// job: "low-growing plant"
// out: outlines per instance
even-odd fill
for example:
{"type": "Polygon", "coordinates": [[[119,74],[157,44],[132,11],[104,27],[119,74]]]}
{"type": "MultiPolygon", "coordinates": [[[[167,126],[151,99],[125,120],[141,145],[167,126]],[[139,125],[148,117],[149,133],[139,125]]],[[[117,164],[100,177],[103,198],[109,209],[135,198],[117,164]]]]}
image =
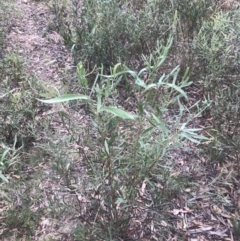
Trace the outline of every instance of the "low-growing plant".
{"type": "Polygon", "coordinates": [[[36,98],[39,94],[44,88],[36,79],[27,76],[23,74],[23,68],[22,63],[19,57],[15,54],[11,54],[6,56],[0,64],[0,69],[2,81],[0,86],[2,94],[0,98],[0,103],[1,107],[0,114],[1,122],[0,126],[1,140],[2,141],[7,144],[13,144],[15,135],[17,135],[17,140],[16,147],[20,147],[23,143],[27,149],[30,146],[32,141],[34,141],[35,135],[34,137],[35,128],[37,125],[37,121],[35,118],[38,113],[44,110],[44,107],[38,106],[37,103],[36,98]]]}
{"type": "Polygon", "coordinates": [[[120,1],[102,1],[98,0],[94,2],[87,0],[83,2],[75,0],[71,0],[69,5],[66,5],[66,1],[55,0],[51,7],[56,17],[56,23],[66,42],[72,44],[72,49],[76,62],[82,61],[86,70],[91,70],[96,65],[99,67],[104,66],[104,71],[108,72],[110,67],[119,62],[128,64],[128,66],[137,66],[141,65],[141,54],[148,54],[153,51],[157,40],[165,41],[171,29],[170,25],[174,12],[168,15],[166,12],[162,11],[162,5],[155,1],[143,1],[139,2],[122,0],[120,1]]]}
{"type": "MultiPolygon", "coordinates": [[[[182,99],[189,99],[183,88],[190,85],[186,76],[180,83],[176,83],[178,68],[174,68],[169,74],[159,75],[158,70],[166,58],[166,54],[172,44],[164,47],[159,44],[156,51],[149,58],[145,57],[145,67],[139,71],[134,71],[118,64],[113,67],[110,75],[100,75],[90,87],[89,95],[64,95],[48,100],[41,100],[45,103],[59,103],[74,100],[80,100],[86,103],[86,109],[88,121],[86,125],[81,125],[76,128],[71,139],[76,141],[80,162],[72,161],[60,166],[59,173],[71,193],[75,195],[76,201],[75,207],[79,221],[74,233],[76,240],[124,240],[145,238],[149,240],[154,237],[160,241],[166,234],[171,225],[168,221],[170,217],[171,204],[169,200],[176,198],[180,195],[187,181],[183,176],[171,176],[170,171],[174,166],[174,160],[170,158],[170,153],[183,147],[184,141],[192,141],[197,143],[201,140],[206,138],[198,134],[199,128],[188,127],[189,121],[200,114],[186,116],[190,111],[182,105],[182,99]],[[131,92],[134,97],[134,104],[131,111],[126,111],[123,104],[120,104],[121,96],[117,94],[123,80],[130,83],[131,92]],[[172,102],[177,103],[176,112],[172,115],[170,106],[172,102]],[[85,172],[79,173],[75,172],[80,166],[85,172]],[[149,93],[154,100],[148,97],[149,93]],[[148,78],[143,78],[147,74],[148,78]]],[[[85,71],[78,71],[84,75],[79,77],[83,79],[87,78],[85,71]]]]}
{"type": "Polygon", "coordinates": [[[178,11],[179,16],[179,20],[178,27],[176,30],[178,33],[178,40],[182,39],[183,42],[190,45],[198,32],[201,28],[204,21],[208,19],[217,7],[217,2],[213,0],[208,0],[192,1],[190,2],[186,0],[182,1],[179,1],[175,0],[173,1],[172,2],[172,7],[174,11],[178,11]]]}
{"type": "Polygon", "coordinates": [[[39,217],[29,209],[18,210],[14,209],[12,210],[7,210],[9,211],[4,213],[4,214],[6,218],[4,219],[4,223],[0,224],[4,227],[5,227],[3,231],[0,235],[1,238],[8,237],[13,235],[13,230],[18,230],[18,234],[16,231],[16,238],[18,239],[22,237],[26,237],[27,239],[25,240],[29,240],[31,239],[31,235],[33,236],[37,226],[39,219],[39,217]]]}
{"type": "Polygon", "coordinates": [[[34,232],[36,232],[41,214],[40,210],[42,199],[38,199],[42,192],[39,187],[40,180],[39,176],[43,175],[41,171],[34,173],[38,167],[39,163],[43,162],[43,155],[35,145],[35,142],[41,143],[45,140],[47,133],[52,131],[49,127],[49,118],[45,118],[42,122],[41,115],[49,108],[39,104],[36,99],[41,93],[46,91],[40,82],[32,76],[27,76],[23,70],[23,64],[19,56],[15,54],[10,54],[0,61],[0,160],[0,186],[1,184],[0,196],[1,204],[3,208],[1,214],[0,235],[0,239],[17,240],[24,237],[29,240],[33,239],[34,232]],[[32,210],[34,205],[38,206],[36,213],[32,210]]]}
{"type": "Polygon", "coordinates": [[[38,137],[45,127],[44,126],[46,122],[42,122],[40,119],[40,115],[46,110],[46,107],[41,106],[37,103],[36,99],[45,88],[35,78],[25,75],[23,71],[23,64],[20,57],[16,54],[7,54],[0,62],[0,75],[1,79],[0,88],[0,140],[1,144],[0,153],[1,153],[0,160],[0,179],[6,182],[7,180],[5,176],[9,167],[16,162],[18,167],[20,161],[23,165],[22,156],[25,156],[24,151],[27,151],[34,146],[34,142],[38,137]]]}
{"type": "Polygon", "coordinates": [[[7,194],[10,201],[4,205],[1,213],[0,236],[1,240],[18,240],[20,239],[33,240],[37,230],[41,216],[43,215],[42,208],[43,196],[40,189],[38,185],[40,184],[38,175],[34,175],[34,179],[31,173],[26,174],[22,168],[21,175],[12,177],[8,184],[2,185],[7,194]]]}
{"type": "Polygon", "coordinates": [[[202,75],[203,89],[203,95],[211,99],[212,103],[205,115],[207,117],[211,118],[212,131],[209,132],[213,140],[212,145],[208,145],[208,150],[211,154],[212,160],[219,162],[223,162],[228,158],[239,161],[239,117],[239,87],[240,89],[238,74],[239,76],[239,55],[237,53],[240,47],[238,39],[239,27],[236,23],[237,19],[239,19],[239,14],[233,11],[233,12],[224,13],[220,12],[213,16],[211,20],[204,22],[196,40],[196,51],[198,54],[199,62],[201,63],[200,68],[204,70],[200,76],[202,75]]]}
{"type": "Polygon", "coordinates": [[[3,182],[8,182],[8,179],[4,176],[3,172],[15,161],[18,156],[18,152],[20,149],[21,148],[17,149],[15,148],[17,141],[17,136],[15,136],[15,138],[14,142],[13,147],[9,147],[3,144],[1,145],[0,150],[0,180],[5,181],[3,182]]]}
{"type": "Polygon", "coordinates": [[[173,61],[180,65],[180,77],[183,75],[186,68],[189,68],[189,75],[192,80],[198,81],[199,75],[201,75],[202,69],[199,68],[198,53],[195,48],[194,41],[199,32],[204,22],[210,20],[213,13],[214,13],[218,3],[214,0],[208,0],[192,1],[190,2],[186,0],[180,1],[174,0],[172,1],[166,0],[163,2],[168,2],[167,6],[171,5],[172,11],[178,11],[178,20],[175,28],[174,44],[171,52],[173,61]]]}

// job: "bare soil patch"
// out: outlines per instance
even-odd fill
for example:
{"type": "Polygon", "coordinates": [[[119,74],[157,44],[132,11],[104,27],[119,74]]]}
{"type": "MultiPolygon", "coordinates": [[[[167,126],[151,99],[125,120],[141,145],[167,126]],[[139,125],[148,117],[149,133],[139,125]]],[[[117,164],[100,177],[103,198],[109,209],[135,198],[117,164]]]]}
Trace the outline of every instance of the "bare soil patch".
{"type": "Polygon", "coordinates": [[[62,37],[55,31],[48,29],[48,20],[51,20],[52,15],[47,6],[46,3],[39,1],[38,2],[29,0],[21,1],[23,0],[16,0],[16,6],[19,10],[20,15],[16,26],[13,26],[10,34],[7,39],[8,44],[7,51],[17,52],[23,59],[25,63],[26,73],[33,74],[42,81],[55,84],[59,82],[64,73],[71,68],[72,60],[71,55],[64,45],[62,37]]]}

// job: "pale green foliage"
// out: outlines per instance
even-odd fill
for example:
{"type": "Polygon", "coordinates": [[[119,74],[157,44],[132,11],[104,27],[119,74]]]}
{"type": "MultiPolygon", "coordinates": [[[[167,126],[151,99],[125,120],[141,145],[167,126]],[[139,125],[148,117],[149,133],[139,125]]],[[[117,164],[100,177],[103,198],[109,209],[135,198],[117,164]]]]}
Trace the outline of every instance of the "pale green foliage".
{"type": "Polygon", "coordinates": [[[238,53],[240,49],[239,35],[240,31],[239,25],[240,17],[238,11],[233,11],[228,13],[218,12],[212,16],[212,18],[207,21],[203,22],[202,27],[199,32],[194,41],[196,47],[195,51],[199,58],[200,66],[203,71],[199,75],[203,80],[203,94],[212,100],[212,104],[205,114],[212,117],[212,130],[209,130],[210,134],[212,137],[212,142],[208,144],[206,148],[213,161],[224,162],[229,155],[239,162],[239,148],[240,146],[239,131],[240,124],[239,123],[240,114],[239,109],[240,99],[239,90],[240,86],[239,81],[239,63],[240,59],[238,53]]]}
{"type": "MultiPolygon", "coordinates": [[[[5,231],[0,238],[5,238],[13,230],[17,230],[18,235],[32,235],[37,230],[38,216],[59,220],[68,216],[76,223],[71,231],[74,240],[120,241],[125,240],[168,240],[176,230],[175,224],[169,211],[173,209],[174,200],[187,199],[186,187],[192,186],[190,195],[195,194],[194,188],[199,188],[199,183],[190,179],[195,170],[175,175],[177,167],[176,160],[186,148],[191,148],[193,142],[197,153],[201,147],[207,147],[208,159],[224,162],[227,157],[239,161],[240,136],[239,111],[240,100],[239,95],[239,11],[226,13],[216,10],[217,1],[213,0],[187,1],[189,0],[110,0],[83,1],[75,0],[52,0],[48,2],[55,15],[55,25],[49,24],[49,30],[59,31],[72,52],[76,66],[76,76],[68,76],[63,89],[50,93],[43,89],[36,80],[26,77],[23,72],[21,59],[15,54],[8,54],[0,64],[1,76],[1,96],[0,125],[1,137],[0,162],[1,196],[8,200],[16,195],[23,202],[21,211],[13,206],[5,212],[1,228],[5,231]],[[60,188],[45,200],[42,195],[49,195],[44,185],[50,181],[60,188]],[[199,120],[193,121],[202,115],[200,124],[207,125],[208,139],[202,134],[203,130],[198,126],[199,120]],[[43,200],[48,207],[42,212],[35,205],[43,200]],[[27,170],[40,170],[44,167],[44,174],[39,171],[40,178],[27,170]],[[47,112],[49,106],[54,108],[47,112]],[[50,98],[45,101],[39,98],[50,98]]],[[[233,231],[237,237],[238,220],[233,223],[233,231]]],[[[183,239],[181,232],[177,232],[178,238],[183,239]]],[[[192,160],[188,167],[195,167],[192,160]]],[[[196,167],[201,172],[204,168],[196,167]]]]}
{"type": "Polygon", "coordinates": [[[56,20],[55,24],[65,39],[66,43],[71,45],[71,49],[77,62],[82,61],[83,65],[89,69],[93,69],[96,64],[99,68],[102,64],[106,72],[114,65],[118,62],[127,63],[129,67],[135,61],[141,62],[141,55],[150,53],[154,50],[155,44],[157,40],[165,41],[172,27],[170,27],[175,11],[170,10],[168,14],[162,11],[162,5],[156,1],[139,1],[113,0],[109,1],[95,0],[97,1],[86,0],[82,2],[77,0],[71,0],[67,6],[65,0],[55,0],[51,6],[52,11],[56,14],[56,20]]]}
{"type": "Polygon", "coordinates": [[[19,155],[21,147],[25,149],[29,149],[35,139],[35,135],[38,131],[36,127],[39,123],[35,118],[40,108],[38,108],[36,98],[38,94],[44,88],[33,78],[24,77],[22,59],[16,54],[12,53],[5,56],[0,62],[0,72],[1,76],[0,89],[0,135],[1,151],[0,162],[1,180],[8,181],[4,177],[4,173],[12,162],[19,162],[19,155]]]}
{"type": "Polygon", "coordinates": [[[0,150],[0,179],[5,182],[8,182],[8,179],[3,175],[3,171],[8,168],[9,165],[13,163],[13,162],[18,156],[18,152],[21,148],[18,149],[18,151],[15,147],[17,142],[17,138],[15,135],[15,138],[14,143],[12,148],[8,147],[3,144],[1,145],[0,150]]]}
{"type": "MultiPolygon", "coordinates": [[[[80,205],[80,210],[85,210],[86,214],[79,212],[79,225],[83,227],[74,231],[78,239],[90,240],[94,239],[101,240],[117,240],[130,238],[128,230],[132,221],[141,215],[138,210],[145,210],[146,200],[139,195],[139,190],[146,182],[146,190],[152,203],[152,208],[164,216],[158,202],[163,202],[166,197],[181,191],[181,181],[177,184],[175,179],[169,176],[168,168],[164,167],[170,151],[176,150],[182,146],[184,142],[188,140],[198,143],[207,139],[198,133],[201,129],[188,127],[189,122],[195,117],[190,118],[186,121],[182,121],[189,110],[180,103],[188,98],[183,88],[190,85],[186,77],[180,83],[176,82],[179,69],[175,68],[168,74],[158,76],[158,70],[166,59],[166,54],[171,46],[171,43],[165,47],[158,43],[156,50],[150,56],[145,58],[145,66],[139,71],[134,71],[117,63],[111,70],[112,74],[108,75],[99,75],[100,79],[95,81],[93,85],[89,85],[89,97],[80,95],[64,95],[48,100],[42,100],[46,103],[59,103],[76,99],[87,104],[90,122],[84,126],[79,125],[74,128],[74,135],[80,148],[79,155],[87,172],[87,184],[80,177],[78,183],[71,185],[71,167],[77,164],[72,161],[62,166],[58,164],[57,169],[64,179],[67,186],[71,191],[81,189],[81,194],[88,202],[80,205]],[[136,98],[136,109],[127,112],[123,106],[116,106],[119,96],[112,96],[117,93],[122,78],[126,81],[133,80],[131,92],[136,98]],[[167,190],[165,194],[160,190],[156,190],[153,176],[162,181],[166,181],[172,185],[167,190]],[[178,114],[171,118],[165,118],[170,104],[177,101],[178,105],[178,114]],[[150,79],[143,79],[143,73],[147,73],[150,79]],[[152,65],[152,58],[156,59],[152,65]],[[147,97],[151,94],[151,98],[147,97]]],[[[144,211],[147,218],[143,222],[145,226],[142,230],[144,237],[148,237],[147,230],[152,221],[158,227],[160,221],[158,217],[151,214],[151,206],[148,211],[144,211]]],[[[78,79],[87,79],[86,72],[81,65],[81,72],[78,68],[78,79]]],[[[161,234],[155,234],[160,238],[168,230],[164,230],[161,234]]],[[[86,80],[82,86],[86,93],[86,80]]]]}

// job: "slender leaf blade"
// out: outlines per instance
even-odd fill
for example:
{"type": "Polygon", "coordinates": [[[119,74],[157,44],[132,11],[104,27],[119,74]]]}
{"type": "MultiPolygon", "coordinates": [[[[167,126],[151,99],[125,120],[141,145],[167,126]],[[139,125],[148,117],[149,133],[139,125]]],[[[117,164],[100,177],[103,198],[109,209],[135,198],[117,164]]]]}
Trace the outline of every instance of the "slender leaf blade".
{"type": "Polygon", "coordinates": [[[113,106],[114,107],[101,107],[98,111],[98,112],[105,111],[106,111],[115,115],[116,116],[117,116],[123,119],[127,119],[134,120],[135,118],[135,116],[131,114],[130,113],[125,111],[113,106]]]}
{"type": "Polygon", "coordinates": [[[4,182],[8,183],[9,182],[7,178],[0,172],[0,180],[1,178],[4,182]]]}
{"type": "Polygon", "coordinates": [[[87,100],[91,99],[89,97],[85,95],[73,94],[63,94],[65,95],[58,96],[58,97],[47,100],[43,100],[39,99],[38,100],[44,103],[51,104],[56,103],[60,103],[73,100],[87,100]]]}

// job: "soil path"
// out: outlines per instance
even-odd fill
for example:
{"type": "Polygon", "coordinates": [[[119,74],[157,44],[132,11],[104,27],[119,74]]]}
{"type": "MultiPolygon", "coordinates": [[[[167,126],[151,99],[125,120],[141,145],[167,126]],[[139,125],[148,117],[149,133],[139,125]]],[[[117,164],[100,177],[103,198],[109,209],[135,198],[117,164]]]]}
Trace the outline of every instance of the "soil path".
{"type": "Polygon", "coordinates": [[[41,80],[50,82],[56,84],[68,69],[71,68],[71,64],[72,60],[71,55],[64,45],[62,37],[55,31],[50,29],[49,23],[53,15],[49,10],[49,8],[45,2],[35,2],[31,0],[16,0],[16,8],[19,10],[20,16],[19,20],[13,28],[8,36],[8,49],[6,50],[16,52],[23,58],[25,65],[26,73],[33,74],[41,80]]]}
{"type": "MultiPolygon", "coordinates": [[[[28,0],[15,0],[16,19],[7,38],[7,45],[5,53],[16,53],[22,58],[24,65],[24,73],[31,76],[36,76],[38,80],[44,82],[44,86],[51,88],[56,87],[59,89],[63,87],[62,81],[72,67],[72,60],[71,53],[66,49],[62,38],[50,25],[54,16],[50,11],[46,3],[47,2],[28,0]]],[[[63,216],[61,219],[56,220],[42,216],[40,222],[35,234],[34,240],[71,240],[67,235],[71,232],[72,224],[63,216]]],[[[48,196],[54,194],[52,193],[61,188],[49,178],[45,177],[40,185],[41,185],[45,199],[41,200],[42,204],[41,208],[47,210],[48,204],[47,205],[48,196]]],[[[47,166],[45,169],[51,167],[47,166]]]]}

